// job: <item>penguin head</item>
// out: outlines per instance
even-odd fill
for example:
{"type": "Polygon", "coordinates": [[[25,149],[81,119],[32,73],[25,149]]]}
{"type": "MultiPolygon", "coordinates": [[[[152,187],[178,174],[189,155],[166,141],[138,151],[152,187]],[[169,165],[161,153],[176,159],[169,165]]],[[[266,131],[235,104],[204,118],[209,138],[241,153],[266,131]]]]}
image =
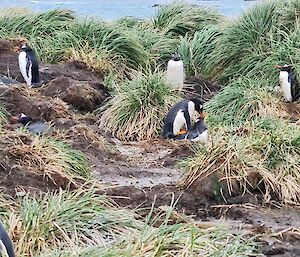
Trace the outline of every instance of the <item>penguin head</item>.
{"type": "Polygon", "coordinates": [[[181,60],[181,56],[177,53],[171,55],[171,60],[176,61],[180,61],[181,60]]]}
{"type": "Polygon", "coordinates": [[[285,71],[289,73],[291,72],[292,66],[292,65],[285,64],[283,65],[277,65],[276,68],[277,68],[281,71],[285,71]]]}
{"type": "Polygon", "coordinates": [[[23,113],[20,114],[16,116],[12,117],[12,120],[16,121],[24,125],[27,125],[30,121],[31,123],[32,119],[31,117],[26,115],[23,113]]]}
{"type": "Polygon", "coordinates": [[[203,113],[203,101],[198,98],[191,98],[190,101],[192,101],[195,105],[195,109],[200,115],[200,117],[203,113]]]}
{"type": "Polygon", "coordinates": [[[21,46],[21,51],[28,52],[32,51],[32,47],[31,49],[27,44],[25,44],[21,46]]]}

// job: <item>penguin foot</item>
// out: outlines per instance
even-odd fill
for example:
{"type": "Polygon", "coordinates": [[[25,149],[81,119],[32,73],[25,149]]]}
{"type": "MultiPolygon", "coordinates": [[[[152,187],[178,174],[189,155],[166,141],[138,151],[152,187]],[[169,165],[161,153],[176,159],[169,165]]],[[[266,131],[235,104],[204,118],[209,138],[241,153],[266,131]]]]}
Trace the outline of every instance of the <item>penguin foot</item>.
{"type": "Polygon", "coordinates": [[[37,88],[42,86],[42,82],[37,82],[39,83],[33,83],[30,88],[37,88]]]}
{"type": "Polygon", "coordinates": [[[187,130],[182,129],[175,135],[182,135],[187,133],[187,130]]]}

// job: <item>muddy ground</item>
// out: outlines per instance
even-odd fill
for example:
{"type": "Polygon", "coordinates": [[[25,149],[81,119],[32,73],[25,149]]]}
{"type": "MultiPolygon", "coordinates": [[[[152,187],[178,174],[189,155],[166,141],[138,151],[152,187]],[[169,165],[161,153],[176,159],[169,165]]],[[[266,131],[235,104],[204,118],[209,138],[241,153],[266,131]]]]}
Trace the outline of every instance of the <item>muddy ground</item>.
{"type": "MultiPolygon", "coordinates": [[[[178,188],[178,183],[184,175],[184,171],[179,167],[180,160],[193,154],[191,149],[185,142],[175,142],[158,139],[144,142],[122,142],[113,138],[96,125],[97,117],[94,112],[110,96],[110,92],[104,87],[102,75],[87,68],[84,63],[74,62],[48,65],[40,64],[41,78],[44,82],[42,87],[34,89],[28,89],[23,83],[24,81],[20,74],[17,61],[18,53],[17,48],[21,42],[17,41],[0,41],[0,75],[6,76],[21,83],[10,86],[0,83],[0,92],[2,99],[11,116],[23,112],[35,119],[51,123],[53,127],[52,135],[71,143],[73,147],[85,153],[93,170],[93,176],[107,186],[101,191],[113,197],[119,205],[131,208],[150,208],[154,201],[156,206],[170,205],[173,199],[178,200],[177,210],[202,222],[202,226],[225,226],[230,230],[245,234],[258,235],[257,239],[261,244],[261,256],[300,256],[300,211],[296,208],[279,207],[273,205],[263,206],[261,195],[226,196],[227,204],[214,197],[212,190],[213,177],[188,189],[178,188]]],[[[46,191],[68,186],[68,182],[58,177],[53,181],[25,166],[20,166],[17,159],[7,154],[9,146],[13,143],[31,144],[25,138],[8,136],[6,141],[0,142],[1,151],[0,168],[1,177],[0,186],[7,192],[13,196],[18,192],[46,191]]],[[[207,101],[220,90],[221,86],[201,78],[188,78],[187,94],[199,94],[207,101]]],[[[6,124],[4,132],[8,134],[20,125],[6,124]]],[[[297,109],[287,106],[292,116],[299,116],[297,109]]]]}

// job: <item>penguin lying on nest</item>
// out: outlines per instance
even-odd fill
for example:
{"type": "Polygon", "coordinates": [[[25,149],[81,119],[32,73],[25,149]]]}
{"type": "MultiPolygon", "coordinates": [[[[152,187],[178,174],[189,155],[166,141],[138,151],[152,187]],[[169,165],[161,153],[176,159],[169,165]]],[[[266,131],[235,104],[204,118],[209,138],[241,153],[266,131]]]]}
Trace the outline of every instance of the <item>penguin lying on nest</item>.
{"type": "Polygon", "coordinates": [[[37,58],[35,53],[32,48],[31,48],[26,44],[21,47],[21,51],[18,58],[19,60],[19,67],[22,75],[28,86],[33,88],[41,86],[41,84],[39,78],[39,66],[37,58]]]}
{"type": "Polygon", "coordinates": [[[177,139],[175,140],[184,139],[194,139],[198,138],[198,140],[203,137],[203,138],[208,137],[204,135],[208,133],[207,128],[204,122],[203,103],[200,99],[196,98],[191,98],[193,99],[188,99],[182,100],[177,103],[171,108],[167,114],[165,119],[163,128],[162,137],[166,139],[177,139]],[[192,128],[191,124],[195,113],[195,111],[199,113],[200,117],[192,128]]]}
{"type": "Polygon", "coordinates": [[[15,253],[14,252],[12,243],[9,237],[2,224],[0,222],[0,256],[6,257],[5,256],[11,257],[15,257],[15,253]]]}
{"type": "Polygon", "coordinates": [[[185,73],[184,71],[184,67],[183,63],[179,54],[173,54],[168,62],[166,78],[169,83],[173,85],[175,89],[177,89],[181,90],[183,86],[184,82],[185,73]]]}
{"type": "Polygon", "coordinates": [[[279,77],[280,87],[280,91],[283,95],[284,99],[288,102],[290,102],[294,101],[298,99],[300,95],[299,85],[296,76],[292,70],[292,66],[286,64],[282,66],[278,65],[275,67],[280,70],[279,77]]]}
{"type": "Polygon", "coordinates": [[[11,119],[13,122],[17,122],[23,124],[26,129],[32,134],[45,134],[50,131],[50,126],[46,123],[42,121],[33,121],[33,119],[29,116],[28,116],[23,113],[19,114],[19,115],[11,117],[11,119]]]}
{"type": "Polygon", "coordinates": [[[196,120],[196,121],[192,129],[191,129],[184,134],[177,135],[172,139],[177,140],[183,140],[185,139],[190,140],[194,142],[198,142],[203,144],[207,144],[208,142],[208,130],[207,126],[204,121],[204,114],[203,116],[196,120]]]}

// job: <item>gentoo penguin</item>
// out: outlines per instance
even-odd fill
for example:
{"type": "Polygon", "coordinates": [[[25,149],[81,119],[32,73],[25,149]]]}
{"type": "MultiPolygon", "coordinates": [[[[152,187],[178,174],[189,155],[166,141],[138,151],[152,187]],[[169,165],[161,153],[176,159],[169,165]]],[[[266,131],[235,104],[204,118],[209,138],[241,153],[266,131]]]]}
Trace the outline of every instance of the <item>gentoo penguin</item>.
{"type": "Polygon", "coordinates": [[[296,99],[299,98],[299,87],[296,76],[295,75],[292,70],[292,66],[286,64],[282,66],[278,65],[275,67],[280,69],[279,79],[280,85],[280,91],[283,95],[285,99],[287,102],[291,102],[296,99]]]}
{"type": "Polygon", "coordinates": [[[187,133],[178,135],[173,138],[176,140],[182,140],[186,139],[194,142],[198,142],[203,144],[207,144],[208,140],[208,130],[207,126],[204,121],[204,112],[196,121],[192,129],[190,129],[187,133]]]}
{"type": "Polygon", "coordinates": [[[39,85],[39,67],[37,58],[34,51],[28,45],[24,45],[21,47],[21,51],[18,58],[19,60],[19,67],[22,75],[26,82],[28,86],[33,87],[39,85]]]}
{"type": "Polygon", "coordinates": [[[24,125],[27,130],[32,134],[45,134],[50,131],[50,126],[46,123],[42,121],[33,121],[33,119],[29,116],[28,116],[23,113],[19,114],[19,115],[11,117],[11,120],[14,122],[18,122],[24,125]]]}
{"type": "Polygon", "coordinates": [[[183,134],[190,130],[191,129],[191,125],[195,111],[197,111],[201,117],[203,114],[203,103],[200,99],[196,98],[191,98],[193,99],[188,99],[182,100],[177,103],[170,109],[165,118],[164,123],[162,137],[167,139],[168,138],[173,138],[177,135],[183,133],[183,134]],[[186,129],[183,131],[182,133],[182,129],[186,129]]]}
{"type": "Polygon", "coordinates": [[[185,74],[184,70],[184,66],[180,56],[179,54],[173,54],[168,62],[166,78],[169,83],[172,84],[175,89],[177,89],[181,90],[183,86],[185,74]]]}
{"type": "Polygon", "coordinates": [[[15,253],[14,252],[12,243],[9,237],[2,224],[0,222],[0,256],[6,257],[5,256],[11,257],[15,257],[15,253]]]}

